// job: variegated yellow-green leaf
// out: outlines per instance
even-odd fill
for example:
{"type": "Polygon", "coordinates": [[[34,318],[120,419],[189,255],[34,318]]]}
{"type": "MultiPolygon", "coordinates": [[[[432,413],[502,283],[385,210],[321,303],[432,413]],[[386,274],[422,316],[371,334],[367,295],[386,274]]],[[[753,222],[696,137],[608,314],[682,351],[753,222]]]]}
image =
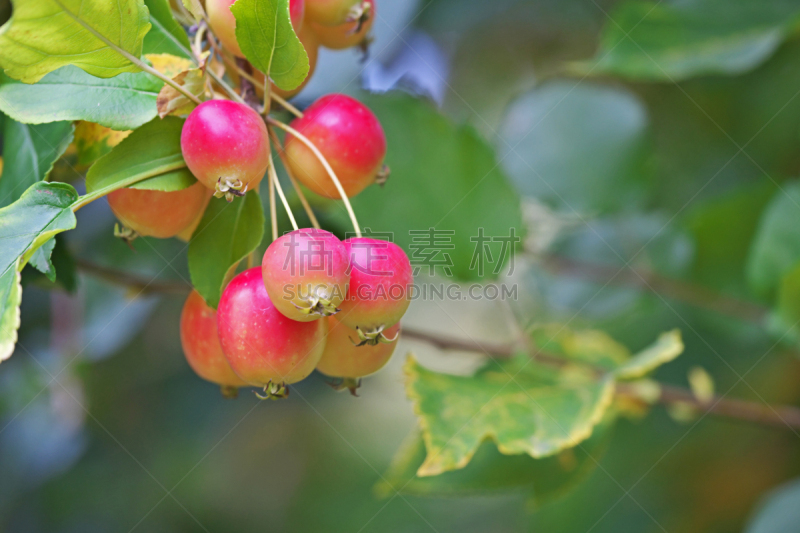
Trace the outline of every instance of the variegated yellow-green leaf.
{"type": "Polygon", "coordinates": [[[117,131],[95,123],[83,121],[78,121],[75,125],[74,142],[77,152],[78,163],[81,165],[89,165],[109,152],[132,132],[131,130],[121,131],[117,131]]]}
{"type": "Polygon", "coordinates": [[[678,329],[661,334],[656,342],[643,350],[635,354],[621,365],[613,372],[618,379],[633,379],[641,377],[662,365],[673,360],[683,352],[684,348],[680,332],[678,329]]]}
{"type": "MultiPolygon", "coordinates": [[[[158,115],[162,118],[168,115],[182,115],[189,114],[197,105],[181,92],[169,85],[165,84],[158,96],[157,103],[158,115]]],[[[205,80],[204,69],[196,68],[181,72],[172,79],[174,81],[195,96],[202,97],[205,91],[205,80]]]]}
{"type": "Polygon", "coordinates": [[[121,0],[114,2],[103,0],[13,0],[13,16],[0,30],[0,65],[8,76],[29,83],[34,83],[48,73],[66,65],[76,65],[92,75],[103,78],[109,78],[125,72],[136,72],[140,69],[131,61],[131,57],[138,59],[142,52],[144,36],[151,27],[148,10],[142,0],[121,0]]]}

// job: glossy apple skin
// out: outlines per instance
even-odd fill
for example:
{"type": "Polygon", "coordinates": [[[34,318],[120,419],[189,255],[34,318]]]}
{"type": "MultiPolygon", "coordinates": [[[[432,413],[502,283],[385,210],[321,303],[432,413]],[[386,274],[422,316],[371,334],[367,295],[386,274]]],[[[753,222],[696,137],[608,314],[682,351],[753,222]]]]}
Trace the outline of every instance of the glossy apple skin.
{"type": "Polygon", "coordinates": [[[361,24],[361,28],[355,31],[358,27],[358,22],[348,22],[335,26],[327,26],[319,24],[313,22],[309,22],[309,26],[316,36],[319,44],[329,49],[338,50],[350,48],[361,44],[367,37],[373,25],[376,15],[376,5],[374,0],[365,0],[364,3],[369,5],[369,17],[361,24]]]}
{"type": "MultiPolygon", "coordinates": [[[[290,125],[311,141],[328,161],[340,181],[347,196],[352,198],[373,182],[381,169],[386,153],[386,140],[384,132],[377,118],[366,106],[346,95],[332,94],[319,99],[306,110],[303,117],[294,120],[290,125]]],[[[328,198],[341,198],[328,173],[313,152],[301,141],[290,134],[286,136],[285,149],[289,165],[298,180],[315,193],[328,198]]]]}
{"type": "MultiPolygon", "coordinates": [[[[243,58],[245,57],[240,48],[235,34],[236,24],[235,18],[230,9],[235,0],[206,0],[206,10],[212,30],[224,48],[237,57],[243,58]]],[[[295,31],[299,31],[302,26],[305,8],[305,0],[290,0],[290,17],[295,31]]]]}
{"type": "MultiPolygon", "coordinates": [[[[346,326],[332,316],[327,318],[328,324],[328,332],[325,349],[316,369],[327,376],[345,378],[359,378],[374,374],[387,364],[395,350],[397,342],[385,343],[374,345],[355,346],[359,341],[358,333],[353,329],[346,326]]],[[[389,338],[394,338],[400,330],[400,322],[383,332],[389,338]]]]}
{"type": "Polygon", "coordinates": [[[206,187],[202,186],[205,193],[205,200],[202,207],[196,217],[194,221],[176,235],[177,238],[185,242],[189,242],[194,232],[198,226],[201,220],[210,200],[213,196],[213,192],[206,187]]]}
{"type": "Polygon", "coordinates": [[[325,321],[302,322],[291,320],[278,311],[268,296],[263,283],[261,268],[255,267],[237,275],[228,285],[223,293],[217,312],[220,342],[227,361],[238,376],[251,385],[264,386],[271,382],[291,384],[300,381],[309,375],[318,363],[324,349],[327,326],[325,321]]]}
{"type": "Polygon", "coordinates": [[[308,301],[303,299],[313,295],[329,300],[334,309],[340,306],[346,294],[348,279],[349,256],[346,248],[336,236],[324,230],[306,228],[287,233],[276,240],[267,248],[262,261],[262,275],[267,292],[276,308],[287,317],[291,319],[305,322],[321,319],[321,314],[305,314],[298,307],[308,307],[308,301]]]}
{"type": "Polygon", "coordinates": [[[248,385],[234,373],[224,356],[218,335],[216,312],[208,306],[197,291],[192,291],[186,301],[182,310],[180,326],[180,336],[184,354],[191,368],[203,379],[224,386],[242,387],[248,385]]]}
{"type": "Polygon", "coordinates": [[[202,103],[192,111],[184,124],[181,135],[181,144],[183,156],[189,169],[198,180],[211,190],[215,190],[219,178],[237,179],[247,186],[247,190],[257,189],[259,183],[268,167],[269,140],[265,124],[259,115],[248,106],[227,100],[211,100],[202,103]]]}
{"type": "Polygon", "coordinates": [[[382,326],[388,328],[398,323],[408,308],[413,280],[413,274],[410,262],[404,251],[394,243],[370,238],[354,238],[343,241],[350,258],[350,279],[346,298],[340,307],[340,312],[333,316],[349,328],[359,328],[366,332],[382,326]]]}
{"type": "Polygon", "coordinates": [[[107,199],[113,213],[123,225],[134,230],[140,235],[161,238],[167,238],[175,236],[192,224],[203,211],[206,201],[206,190],[200,182],[182,190],[169,192],[135,189],[130,188],[120,189],[108,194],[107,199]]]}
{"type": "Polygon", "coordinates": [[[336,26],[345,23],[348,15],[353,6],[359,3],[360,0],[306,0],[305,10],[306,14],[306,21],[312,22],[326,26],[336,26]]]}

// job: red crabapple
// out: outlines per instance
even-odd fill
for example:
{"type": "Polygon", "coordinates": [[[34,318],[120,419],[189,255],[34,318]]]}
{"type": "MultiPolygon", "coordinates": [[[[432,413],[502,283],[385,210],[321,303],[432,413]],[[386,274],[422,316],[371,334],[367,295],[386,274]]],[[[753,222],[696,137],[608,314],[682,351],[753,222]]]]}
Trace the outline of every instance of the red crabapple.
{"type": "Polygon", "coordinates": [[[306,0],[306,16],[308,21],[325,26],[337,26],[346,22],[355,20],[359,18],[363,11],[362,2],[359,0],[306,0]]]}
{"type": "Polygon", "coordinates": [[[319,44],[327,48],[335,50],[344,49],[360,45],[366,40],[376,16],[374,0],[365,0],[361,3],[363,11],[362,15],[356,20],[346,22],[336,26],[326,26],[311,22],[309,25],[318,38],[319,44]]]}
{"type": "Polygon", "coordinates": [[[306,322],[334,314],[338,311],[338,307],[343,301],[349,277],[348,273],[349,261],[348,252],[339,239],[330,232],[316,229],[300,229],[282,236],[270,245],[263,256],[262,269],[264,285],[272,303],[282,314],[291,319],[306,322]]]}
{"type": "Polygon", "coordinates": [[[119,189],[108,194],[107,199],[112,211],[122,224],[140,235],[161,238],[173,237],[189,226],[202,214],[206,201],[206,190],[201,183],[196,183],[189,187],[178,191],[167,192],[129,188],[119,189]]]}
{"type": "Polygon", "coordinates": [[[227,396],[236,396],[237,388],[248,385],[234,373],[224,356],[218,336],[216,311],[209,307],[197,291],[192,291],[185,303],[181,314],[180,331],[181,344],[187,361],[193,370],[203,379],[222,386],[223,393],[227,396]]]}
{"type": "MultiPolygon", "coordinates": [[[[237,57],[245,58],[238,44],[235,33],[236,23],[235,18],[230,9],[235,0],[206,0],[206,10],[211,28],[223,47],[237,57]]],[[[305,6],[304,0],[290,0],[290,17],[295,31],[299,30],[302,24],[305,6]]]]}
{"type": "Polygon", "coordinates": [[[350,258],[350,280],[346,297],[335,317],[346,326],[356,329],[361,343],[375,345],[379,342],[392,339],[383,332],[400,321],[410,303],[410,293],[413,282],[412,268],[409,260],[404,251],[394,243],[364,237],[347,239],[343,242],[350,258]]]}
{"type": "Polygon", "coordinates": [[[200,182],[220,196],[232,199],[232,195],[243,195],[247,190],[256,189],[268,166],[269,141],[265,124],[259,114],[246,105],[226,100],[209,100],[196,107],[187,118],[181,133],[181,145],[183,156],[189,169],[200,182]]]}
{"type": "MultiPolygon", "coordinates": [[[[352,198],[376,180],[383,171],[383,163],[386,152],[386,140],[384,132],[377,118],[366,106],[346,95],[332,94],[319,99],[306,110],[304,116],[293,121],[291,126],[313,143],[327,160],[339,179],[347,196],[352,198]]],[[[315,193],[330,198],[340,198],[339,194],[331,178],[315,154],[301,141],[290,134],[286,136],[285,149],[290,167],[298,180],[315,193]]]]}
{"type": "MultiPolygon", "coordinates": [[[[342,378],[360,378],[373,374],[385,366],[391,358],[396,346],[396,342],[383,342],[373,345],[365,345],[360,343],[357,331],[344,325],[333,317],[328,317],[328,331],[325,349],[316,369],[327,376],[342,378]]],[[[400,330],[400,322],[383,331],[390,340],[395,341],[400,330]]]]}
{"type": "Polygon", "coordinates": [[[249,384],[263,387],[268,397],[280,397],[286,394],[285,385],[300,381],[310,374],[318,362],[324,349],[327,325],[325,321],[302,322],[291,320],[278,311],[265,289],[260,268],[255,267],[235,276],[223,292],[217,312],[219,339],[226,358],[234,372],[249,384]]]}

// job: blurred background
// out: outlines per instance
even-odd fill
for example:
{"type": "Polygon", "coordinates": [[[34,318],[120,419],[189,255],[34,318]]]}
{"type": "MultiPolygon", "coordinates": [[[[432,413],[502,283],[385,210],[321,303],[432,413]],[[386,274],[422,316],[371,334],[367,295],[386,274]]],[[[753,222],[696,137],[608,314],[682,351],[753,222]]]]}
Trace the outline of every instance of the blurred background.
{"type": "MultiPolygon", "coordinates": [[[[656,373],[660,381],[686,386],[689,369],[702,366],[713,378],[717,393],[758,402],[798,404],[800,369],[793,325],[800,317],[789,268],[800,259],[800,148],[800,2],[789,0],[681,0],[654,2],[589,0],[378,0],[375,40],[366,59],[358,51],[321,51],[315,77],[295,101],[304,106],[325,93],[343,92],[365,99],[388,129],[390,162],[396,171],[385,190],[410,227],[428,228],[427,207],[452,191],[470,193],[473,182],[458,183],[459,176],[481,169],[473,185],[483,187],[458,213],[471,224],[504,232],[519,222],[526,239],[504,281],[519,286],[518,301],[414,302],[404,324],[430,332],[504,342],[521,327],[546,321],[602,329],[633,350],[646,346],[661,330],[682,329],[686,353],[656,373]],[[623,268],[628,264],[656,281],[651,291],[623,268]],[[462,134],[476,140],[478,150],[451,144],[462,134]],[[779,281],[758,282],[773,264],[779,281]],[[424,136],[425,153],[408,138],[424,136]],[[460,165],[442,169],[440,159],[460,165]]],[[[79,212],[78,229],[60,236],[54,259],[59,276],[56,288],[29,268],[25,272],[20,341],[14,356],[0,366],[0,531],[53,533],[238,531],[245,532],[674,532],[798,531],[798,521],[783,522],[785,529],[764,529],[754,518],[773,492],[800,473],[799,433],[654,408],[646,417],[620,419],[570,485],[541,493],[535,486],[446,497],[407,490],[376,492],[397,450],[417,424],[404,390],[403,362],[410,351],[429,369],[466,374],[481,363],[475,355],[439,351],[421,342],[402,339],[390,366],[364,382],[359,398],[332,391],[317,373],[296,387],[287,401],[262,403],[247,391],[231,402],[193,374],[182,356],[177,329],[183,295],[127,288],[98,276],[98,265],[176,286],[188,279],[184,242],[137,239],[134,252],[112,236],[113,216],[104,201],[79,212]]],[[[375,232],[388,228],[371,201],[382,191],[367,191],[354,206],[375,232]]],[[[326,226],[343,233],[348,228],[337,204],[318,203],[326,226]]],[[[57,179],[80,184],[80,165],[68,158],[55,169],[57,179]]],[[[454,255],[457,268],[470,258],[472,249],[454,255]]],[[[0,1],[2,21],[11,13],[8,1],[0,1]]]]}

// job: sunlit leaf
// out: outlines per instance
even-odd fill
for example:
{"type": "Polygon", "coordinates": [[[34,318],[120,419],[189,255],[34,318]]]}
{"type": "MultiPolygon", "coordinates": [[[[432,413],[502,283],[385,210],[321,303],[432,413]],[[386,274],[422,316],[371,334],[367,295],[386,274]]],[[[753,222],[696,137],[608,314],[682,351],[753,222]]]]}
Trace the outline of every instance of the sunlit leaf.
{"type": "Polygon", "coordinates": [[[122,0],[118,2],[73,0],[14,0],[12,17],[0,30],[0,65],[10,77],[29,83],[37,82],[46,74],[66,65],[75,65],[96,77],[109,78],[125,72],[136,72],[140,69],[119,51],[137,58],[141,55],[144,36],[150,28],[148,9],[142,0],[122,0]]]}

